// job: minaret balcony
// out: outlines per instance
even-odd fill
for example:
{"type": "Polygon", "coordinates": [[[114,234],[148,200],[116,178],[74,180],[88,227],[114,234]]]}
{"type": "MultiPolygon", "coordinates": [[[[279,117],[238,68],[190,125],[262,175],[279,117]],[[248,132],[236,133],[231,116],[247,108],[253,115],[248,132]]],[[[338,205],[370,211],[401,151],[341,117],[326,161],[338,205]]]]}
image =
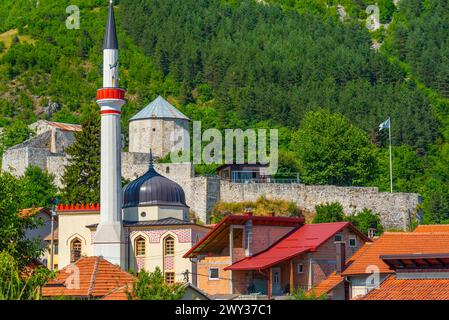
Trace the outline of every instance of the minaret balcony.
{"type": "Polygon", "coordinates": [[[114,99],[121,100],[125,100],[125,95],[126,91],[125,89],[117,88],[102,88],[97,90],[97,100],[109,100],[114,99]]]}

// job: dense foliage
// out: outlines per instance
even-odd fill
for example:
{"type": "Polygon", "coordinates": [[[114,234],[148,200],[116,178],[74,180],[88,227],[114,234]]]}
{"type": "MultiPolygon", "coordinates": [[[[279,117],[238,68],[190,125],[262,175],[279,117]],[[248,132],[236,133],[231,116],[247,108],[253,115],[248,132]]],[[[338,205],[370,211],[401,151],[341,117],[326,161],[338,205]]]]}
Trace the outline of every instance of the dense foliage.
{"type": "Polygon", "coordinates": [[[375,229],[377,235],[383,234],[383,227],[381,224],[380,216],[369,209],[363,209],[362,211],[348,217],[347,220],[349,221],[366,235],[368,235],[368,229],[375,229]]]}
{"type": "Polygon", "coordinates": [[[34,241],[25,237],[25,231],[36,227],[40,225],[41,221],[34,217],[20,217],[18,213],[22,209],[30,207],[30,204],[41,205],[46,205],[49,198],[55,195],[56,188],[52,182],[50,177],[45,173],[39,172],[40,168],[30,167],[22,178],[17,178],[7,173],[0,173],[0,252],[8,252],[19,264],[22,267],[31,260],[39,257],[42,249],[40,246],[41,241],[34,241]],[[29,179],[36,179],[31,184],[29,179]]]}
{"type": "Polygon", "coordinates": [[[337,202],[333,202],[335,203],[329,203],[316,205],[315,208],[316,214],[313,219],[313,223],[321,223],[336,222],[340,222],[345,220],[345,215],[343,211],[343,208],[341,204],[337,202]]]}
{"type": "Polygon", "coordinates": [[[163,274],[158,266],[153,272],[148,272],[142,269],[138,274],[136,279],[133,283],[131,292],[127,292],[128,299],[137,300],[180,300],[184,294],[185,288],[182,283],[169,284],[165,283],[163,274]]]}
{"type": "Polygon", "coordinates": [[[43,267],[38,267],[34,269],[21,267],[15,258],[6,251],[2,251],[0,254],[0,300],[41,300],[41,288],[53,275],[49,270],[43,267]]]}
{"type": "Polygon", "coordinates": [[[319,111],[307,113],[303,119],[299,130],[292,135],[292,148],[295,152],[301,172],[302,182],[309,184],[349,185],[362,185],[371,180],[374,175],[376,168],[376,161],[374,145],[370,141],[367,134],[360,129],[351,124],[347,119],[339,114],[333,114],[326,110],[319,110],[319,111]]]}
{"type": "Polygon", "coordinates": [[[182,84],[181,97],[184,103],[205,99],[198,87],[209,88],[207,96],[213,98],[211,104],[218,112],[218,124],[222,127],[245,127],[269,119],[273,123],[296,128],[306,112],[320,107],[343,113],[356,125],[374,134],[378,124],[390,115],[395,124],[393,131],[395,145],[403,143],[425,150],[436,136],[436,122],[432,114],[428,113],[429,103],[424,94],[415,89],[414,83],[404,81],[404,73],[384,56],[376,54],[370,47],[370,37],[368,31],[355,20],[342,25],[336,15],[325,18],[306,13],[300,14],[293,10],[285,12],[277,5],[264,6],[252,1],[240,1],[238,5],[220,1],[198,0],[175,1],[139,0],[121,0],[121,6],[127,9],[120,11],[124,26],[164,75],[182,84]]]}
{"type": "Polygon", "coordinates": [[[399,13],[395,16],[395,20],[388,41],[388,48],[392,54],[408,64],[413,75],[427,86],[436,90],[442,97],[449,98],[449,36],[448,32],[449,26],[449,2],[446,0],[409,0],[401,2],[399,13]]]}
{"type": "Polygon", "coordinates": [[[344,213],[342,205],[337,202],[332,203],[328,203],[322,204],[315,206],[316,213],[313,219],[312,223],[319,223],[338,222],[349,221],[356,227],[366,235],[368,235],[369,229],[375,229],[377,236],[383,233],[384,229],[381,223],[380,216],[376,213],[371,210],[366,208],[361,211],[351,215],[348,215],[344,213]]]}

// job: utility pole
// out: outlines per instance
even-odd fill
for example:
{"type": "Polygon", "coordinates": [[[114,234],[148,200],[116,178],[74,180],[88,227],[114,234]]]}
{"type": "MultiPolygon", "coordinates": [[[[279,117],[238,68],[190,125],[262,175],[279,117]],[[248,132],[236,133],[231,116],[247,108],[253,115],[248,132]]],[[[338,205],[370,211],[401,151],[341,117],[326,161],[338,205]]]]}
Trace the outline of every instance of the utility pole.
{"type": "Polygon", "coordinates": [[[389,124],[388,128],[389,130],[389,149],[390,171],[390,188],[392,194],[393,192],[393,181],[392,164],[392,148],[391,131],[391,122],[390,118],[388,118],[389,124]]]}
{"type": "Polygon", "coordinates": [[[56,211],[56,206],[58,201],[57,198],[52,198],[51,201],[52,205],[51,212],[51,235],[50,254],[50,270],[53,271],[54,269],[54,262],[53,264],[54,258],[54,221],[57,214],[56,211]]]}

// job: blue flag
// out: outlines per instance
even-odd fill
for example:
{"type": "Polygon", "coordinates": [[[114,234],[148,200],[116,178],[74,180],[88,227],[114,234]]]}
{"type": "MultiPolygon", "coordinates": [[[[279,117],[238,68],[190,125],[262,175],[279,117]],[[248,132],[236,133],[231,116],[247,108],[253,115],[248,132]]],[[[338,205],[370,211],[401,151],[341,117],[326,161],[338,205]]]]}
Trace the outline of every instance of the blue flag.
{"type": "Polygon", "coordinates": [[[384,129],[390,128],[390,118],[388,118],[388,119],[379,125],[379,131],[383,130],[384,129]]]}

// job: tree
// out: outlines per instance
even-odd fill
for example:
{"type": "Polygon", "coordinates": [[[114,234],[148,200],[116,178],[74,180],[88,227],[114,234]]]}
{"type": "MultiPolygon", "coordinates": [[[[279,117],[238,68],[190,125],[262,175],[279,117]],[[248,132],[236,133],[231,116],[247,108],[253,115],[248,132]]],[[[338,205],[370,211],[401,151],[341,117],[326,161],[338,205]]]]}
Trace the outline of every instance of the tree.
{"type": "Polygon", "coordinates": [[[98,112],[92,111],[85,115],[82,121],[82,131],[75,133],[75,143],[65,150],[69,157],[69,162],[65,169],[62,180],[64,185],[63,196],[64,200],[74,203],[99,203],[100,181],[100,120],[98,112]]]}
{"type": "Polygon", "coordinates": [[[54,274],[47,269],[42,267],[38,267],[33,270],[21,267],[20,265],[14,257],[6,251],[2,251],[0,254],[0,300],[37,300],[41,299],[41,289],[54,274]]]}
{"type": "Polygon", "coordinates": [[[21,203],[21,207],[24,208],[47,206],[50,204],[50,199],[56,196],[57,192],[57,188],[54,183],[54,176],[42,170],[36,166],[31,166],[26,169],[24,176],[19,179],[22,194],[23,192],[23,199],[21,203]]]}
{"type": "Polygon", "coordinates": [[[372,177],[376,169],[375,147],[370,141],[366,133],[353,125],[343,115],[322,109],[322,110],[307,113],[302,122],[299,130],[294,133],[292,139],[292,149],[295,153],[300,163],[301,175],[302,182],[309,184],[324,184],[350,186],[351,185],[365,185],[372,177]]]}
{"type": "Polygon", "coordinates": [[[132,288],[132,292],[128,294],[128,299],[147,300],[179,300],[183,297],[185,289],[183,285],[179,283],[173,284],[165,284],[164,277],[159,267],[156,267],[155,271],[150,273],[144,270],[142,270],[138,273],[137,278],[133,283],[132,288]]]}
{"type": "Polygon", "coordinates": [[[20,209],[26,195],[22,190],[20,180],[8,173],[0,173],[0,252],[8,252],[18,263],[21,268],[30,261],[40,256],[42,249],[38,241],[29,240],[25,238],[25,231],[39,226],[39,220],[33,217],[23,218],[18,215],[20,209]]]}
{"type": "Polygon", "coordinates": [[[356,227],[366,235],[368,235],[368,229],[372,228],[376,229],[376,234],[380,236],[383,232],[383,225],[382,227],[380,216],[369,209],[365,209],[360,212],[348,217],[347,221],[349,221],[356,227]]]}
{"type": "Polygon", "coordinates": [[[316,214],[313,219],[312,223],[319,223],[336,222],[340,222],[345,220],[345,215],[343,211],[343,208],[341,204],[337,202],[321,204],[315,206],[316,214]]]}
{"type": "Polygon", "coordinates": [[[0,150],[4,150],[13,146],[19,144],[28,139],[32,136],[33,132],[23,121],[16,120],[9,125],[5,127],[0,137],[0,150]]]}

